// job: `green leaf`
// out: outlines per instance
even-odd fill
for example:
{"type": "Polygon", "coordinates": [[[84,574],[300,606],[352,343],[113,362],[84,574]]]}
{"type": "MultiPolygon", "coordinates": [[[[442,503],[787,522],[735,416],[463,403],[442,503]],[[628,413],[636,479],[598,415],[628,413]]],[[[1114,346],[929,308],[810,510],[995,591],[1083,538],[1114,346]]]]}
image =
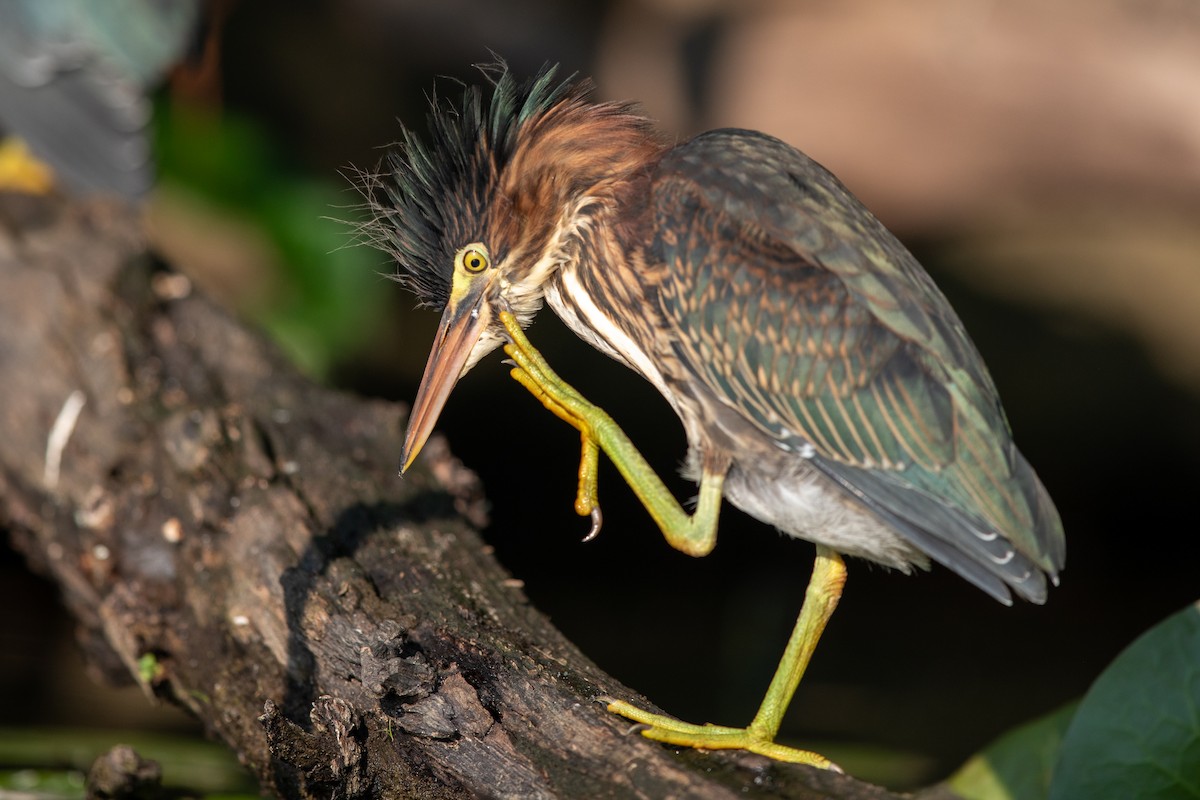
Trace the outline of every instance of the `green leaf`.
{"type": "Polygon", "coordinates": [[[147,685],[151,683],[159,676],[160,670],[160,666],[154,653],[148,652],[138,658],[137,667],[138,675],[141,682],[147,685]]]}
{"type": "Polygon", "coordinates": [[[1200,602],[1178,612],[1144,634],[1118,656],[1090,688],[1067,731],[1049,793],[1050,800],[1103,800],[1200,798],[1200,602]]]}
{"type": "Polygon", "coordinates": [[[1053,768],[1064,735],[1077,709],[1076,702],[1004,734],[984,750],[967,761],[947,782],[953,791],[966,800],[1043,800],[1047,797],[1053,768]]]}

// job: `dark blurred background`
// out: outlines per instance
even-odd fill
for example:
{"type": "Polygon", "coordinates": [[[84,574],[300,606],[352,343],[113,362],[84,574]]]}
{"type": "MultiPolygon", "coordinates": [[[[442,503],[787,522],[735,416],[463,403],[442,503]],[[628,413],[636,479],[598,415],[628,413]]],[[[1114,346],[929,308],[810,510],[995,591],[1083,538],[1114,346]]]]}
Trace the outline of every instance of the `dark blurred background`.
{"type": "MultiPolygon", "coordinates": [[[[160,181],[147,200],[148,223],[163,257],[277,338],[315,378],[359,392],[408,402],[414,395],[437,318],[379,274],[391,271],[381,254],[343,246],[355,196],[345,175],[375,166],[403,123],[422,130],[430,95],[456,96],[455,80],[480,81],[472,65],[502,55],[516,73],[529,74],[548,61],[595,78],[600,99],[636,99],[677,138],[719,126],[758,128],[788,140],[829,167],[915,251],[955,305],[993,372],[1019,444],[1056,499],[1068,536],[1068,567],[1046,606],[1003,607],[943,569],[911,578],[852,562],[847,592],[792,706],[782,734],[824,751],[860,775],[871,750],[904,756],[893,786],[935,780],[1003,731],[1079,697],[1105,665],[1141,631],[1200,596],[1195,502],[1200,482],[1200,7],[1191,2],[914,0],[910,3],[657,0],[487,2],[483,0],[248,0],[217,3],[209,18],[204,67],[171,77],[156,102],[160,181]]],[[[492,507],[487,539],[538,607],[603,668],[685,720],[744,724],[757,706],[801,603],[813,547],[781,536],[727,506],[715,553],[698,561],[674,552],[611,468],[600,476],[606,528],[596,542],[580,544],[588,524],[571,512],[579,438],[511,381],[495,355],[460,383],[440,422],[454,452],[482,477],[492,507]]],[[[54,590],[5,551],[0,561],[0,723],[189,728],[182,714],[151,706],[136,689],[110,690],[86,679],[54,590]]],[[[686,446],[678,421],[652,388],[578,341],[546,311],[529,333],[567,380],[614,415],[663,476],[673,475],[686,446]]],[[[681,498],[695,488],[675,478],[681,498]]]]}

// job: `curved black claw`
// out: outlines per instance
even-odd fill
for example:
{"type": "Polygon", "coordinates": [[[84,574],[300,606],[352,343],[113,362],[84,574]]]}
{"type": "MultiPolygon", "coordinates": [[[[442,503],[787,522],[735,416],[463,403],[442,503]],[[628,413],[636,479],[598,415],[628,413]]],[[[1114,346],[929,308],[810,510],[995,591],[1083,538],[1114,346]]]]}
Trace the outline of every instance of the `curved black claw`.
{"type": "Polygon", "coordinates": [[[592,521],[591,527],[588,533],[581,541],[586,542],[591,541],[597,537],[602,527],[602,515],[598,505],[592,509],[590,517],[592,521]]]}

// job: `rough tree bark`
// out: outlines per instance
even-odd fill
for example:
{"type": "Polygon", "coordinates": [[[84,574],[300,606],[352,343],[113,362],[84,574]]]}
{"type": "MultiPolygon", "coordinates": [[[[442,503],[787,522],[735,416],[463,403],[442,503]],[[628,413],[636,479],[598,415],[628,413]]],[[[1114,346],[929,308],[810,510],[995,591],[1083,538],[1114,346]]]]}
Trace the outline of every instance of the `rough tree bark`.
{"type": "Polygon", "coordinates": [[[185,707],[234,750],[269,790],[285,797],[695,797],[886,798],[894,795],[844,776],[738,753],[681,753],[631,734],[629,724],[604,711],[597,698],[634,694],[592,665],[531,606],[476,533],[482,514],[481,486],[438,439],[403,482],[392,471],[404,408],[323,389],[298,375],[270,345],[203,297],[147,252],[134,214],[122,207],[7,196],[0,202],[0,523],[34,568],[58,582],[89,660],[113,681],[138,680],[153,697],[185,707]]]}

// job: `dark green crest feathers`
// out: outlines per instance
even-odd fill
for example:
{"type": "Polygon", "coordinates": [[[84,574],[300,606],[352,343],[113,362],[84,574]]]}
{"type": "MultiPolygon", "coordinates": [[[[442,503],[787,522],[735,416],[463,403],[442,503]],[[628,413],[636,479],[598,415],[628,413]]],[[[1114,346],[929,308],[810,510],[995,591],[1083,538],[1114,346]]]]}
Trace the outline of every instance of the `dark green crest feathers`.
{"type": "Polygon", "coordinates": [[[499,175],[512,157],[521,126],[565,100],[582,98],[592,90],[589,81],[556,80],[558,65],[546,65],[532,79],[518,83],[502,60],[478,67],[492,86],[463,86],[460,103],[448,106],[434,96],[427,119],[428,140],[405,126],[400,140],[377,173],[366,176],[361,188],[371,217],[360,229],[366,242],[391,255],[397,263],[396,279],[416,294],[421,305],[441,309],[448,299],[454,254],[464,243],[479,240],[499,175]]]}

